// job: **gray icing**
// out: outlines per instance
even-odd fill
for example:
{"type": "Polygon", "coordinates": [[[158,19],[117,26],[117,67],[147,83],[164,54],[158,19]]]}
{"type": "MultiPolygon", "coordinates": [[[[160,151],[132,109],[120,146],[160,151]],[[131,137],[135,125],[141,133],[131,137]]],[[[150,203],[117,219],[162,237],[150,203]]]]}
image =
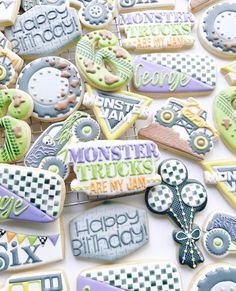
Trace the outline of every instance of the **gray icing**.
{"type": "Polygon", "coordinates": [[[54,54],[55,52],[62,51],[79,39],[82,33],[76,10],[62,5],[61,6],[37,5],[28,11],[18,16],[14,25],[5,29],[5,34],[6,36],[12,44],[14,52],[26,59],[32,59],[36,56],[40,57],[54,54]]]}
{"type": "Polygon", "coordinates": [[[14,68],[13,68],[11,60],[5,56],[6,57],[0,57],[0,65],[1,69],[5,68],[4,69],[6,73],[5,77],[0,76],[0,85],[4,85],[8,84],[11,79],[12,75],[16,72],[14,72],[14,68]]]}
{"type": "Polygon", "coordinates": [[[147,243],[148,239],[147,226],[147,220],[146,213],[144,210],[116,203],[105,203],[87,211],[70,222],[70,233],[73,255],[81,257],[99,259],[109,261],[113,261],[128,255],[147,243]]]}
{"type": "Polygon", "coordinates": [[[50,5],[59,6],[65,4],[66,0],[21,0],[21,8],[25,11],[29,10],[30,9],[36,5],[50,5]]]}
{"type": "Polygon", "coordinates": [[[90,2],[85,6],[83,7],[82,16],[84,17],[85,21],[89,23],[91,25],[99,25],[105,23],[108,19],[109,18],[109,14],[112,13],[113,8],[112,5],[107,4],[107,1],[95,0],[91,2],[90,2]]]}
{"type": "Polygon", "coordinates": [[[236,168],[235,166],[223,167],[219,166],[215,166],[214,169],[219,175],[219,181],[224,182],[227,186],[228,191],[233,193],[236,195],[236,178],[235,172],[236,174],[236,168]]]}
{"type": "MultiPolygon", "coordinates": [[[[236,3],[228,3],[226,2],[221,4],[214,6],[208,10],[206,16],[203,18],[202,27],[203,30],[206,35],[207,40],[210,42],[212,46],[225,52],[236,53],[236,34],[229,36],[223,33],[224,29],[226,30],[226,34],[228,34],[230,29],[230,22],[227,28],[227,17],[235,17],[235,25],[236,23],[236,3]]],[[[234,33],[234,29],[230,31],[234,33]]]]}
{"type": "Polygon", "coordinates": [[[33,116],[40,119],[45,119],[49,120],[59,117],[67,116],[79,107],[82,101],[82,85],[79,73],[74,65],[67,60],[59,57],[46,57],[44,58],[35,60],[27,65],[20,74],[17,81],[17,87],[32,96],[34,103],[34,107],[33,116]]]}
{"type": "Polygon", "coordinates": [[[100,101],[102,98],[103,106],[99,107],[102,112],[103,117],[106,121],[107,125],[111,132],[114,132],[119,125],[119,124],[124,122],[125,117],[133,110],[134,106],[141,103],[141,101],[135,99],[127,96],[123,96],[119,94],[113,93],[107,93],[100,91],[97,92],[100,101]],[[113,102],[110,101],[114,100],[114,105],[111,105],[113,102]]]}
{"type": "Polygon", "coordinates": [[[225,288],[227,288],[222,290],[232,291],[236,290],[236,268],[232,267],[226,267],[222,266],[222,267],[215,268],[205,273],[203,279],[200,279],[197,285],[196,291],[219,291],[223,289],[219,289],[220,285],[225,288]],[[234,289],[229,289],[232,288],[234,289]]]}

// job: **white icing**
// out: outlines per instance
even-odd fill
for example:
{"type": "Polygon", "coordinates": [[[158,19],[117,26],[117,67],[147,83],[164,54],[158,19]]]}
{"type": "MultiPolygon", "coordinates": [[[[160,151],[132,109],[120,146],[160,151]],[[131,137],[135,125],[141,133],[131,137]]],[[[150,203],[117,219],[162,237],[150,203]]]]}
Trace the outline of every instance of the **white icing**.
{"type": "Polygon", "coordinates": [[[236,289],[236,283],[235,283],[231,281],[224,281],[226,282],[221,282],[217,284],[212,288],[211,289],[210,291],[235,291],[236,289]]]}
{"type": "Polygon", "coordinates": [[[10,25],[8,24],[13,24],[17,15],[17,14],[19,7],[20,1],[18,0],[3,0],[1,1],[0,2],[0,24],[4,26],[5,26],[4,24],[10,25]]]}
{"type": "Polygon", "coordinates": [[[235,29],[231,29],[235,27],[236,19],[236,13],[227,11],[220,14],[216,17],[214,24],[215,32],[216,30],[217,34],[226,39],[229,41],[231,40],[235,40],[236,38],[235,29]]]}
{"type": "Polygon", "coordinates": [[[61,73],[59,69],[53,68],[44,68],[40,70],[39,70],[33,75],[29,81],[29,85],[28,86],[29,90],[29,94],[33,96],[34,100],[39,101],[37,102],[42,102],[45,104],[49,104],[56,101],[56,99],[60,100],[61,94],[61,92],[67,93],[69,86],[69,84],[68,79],[60,77],[61,73]]]}

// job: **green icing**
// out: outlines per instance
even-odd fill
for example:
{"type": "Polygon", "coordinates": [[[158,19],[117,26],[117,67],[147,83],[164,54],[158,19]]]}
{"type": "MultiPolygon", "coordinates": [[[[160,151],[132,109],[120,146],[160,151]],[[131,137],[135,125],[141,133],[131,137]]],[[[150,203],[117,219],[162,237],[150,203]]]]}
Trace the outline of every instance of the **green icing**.
{"type": "Polygon", "coordinates": [[[217,96],[214,103],[214,113],[216,122],[220,133],[222,138],[228,147],[234,151],[236,151],[236,87],[234,86],[235,87],[230,87],[220,92],[217,96]]]}
{"type": "Polygon", "coordinates": [[[17,119],[26,119],[30,117],[32,113],[33,107],[33,102],[31,96],[26,93],[25,92],[18,89],[8,89],[4,90],[0,90],[0,117],[2,117],[6,115],[6,114],[17,119]]]}

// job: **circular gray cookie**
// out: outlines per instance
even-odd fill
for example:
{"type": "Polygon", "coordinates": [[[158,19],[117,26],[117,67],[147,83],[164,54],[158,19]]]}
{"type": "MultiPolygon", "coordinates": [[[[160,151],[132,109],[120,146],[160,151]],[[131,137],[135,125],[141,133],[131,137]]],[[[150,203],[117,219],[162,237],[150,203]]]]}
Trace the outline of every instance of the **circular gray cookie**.
{"type": "Polygon", "coordinates": [[[55,57],[51,56],[38,59],[30,63],[23,69],[18,78],[16,86],[27,93],[32,96],[34,103],[34,109],[33,116],[43,121],[54,121],[63,120],[73,112],[78,109],[82,101],[84,86],[79,74],[75,66],[67,60],[59,57],[55,57]]]}
{"type": "Polygon", "coordinates": [[[236,35],[235,31],[236,23],[236,3],[230,3],[224,2],[224,3],[213,6],[208,9],[203,16],[202,20],[199,27],[200,37],[203,43],[209,50],[218,55],[228,57],[232,57],[232,58],[236,56],[236,35]]]}

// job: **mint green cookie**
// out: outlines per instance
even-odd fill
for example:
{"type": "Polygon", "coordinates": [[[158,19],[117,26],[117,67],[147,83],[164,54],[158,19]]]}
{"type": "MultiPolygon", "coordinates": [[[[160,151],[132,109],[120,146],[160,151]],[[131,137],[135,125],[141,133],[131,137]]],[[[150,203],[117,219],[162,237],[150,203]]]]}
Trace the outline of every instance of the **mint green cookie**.
{"type": "Polygon", "coordinates": [[[6,115],[8,115],[17,119],[19,119],[23,120],[27,119],[31,116],[33,109],[33,101],[30,95],[23,91],[18,89],[3,89],[5,90],[0,90],[0,117],[2,117],[6,115]]]}
{"type": "Polygon", "coordinates": [[[214,104],[214,117],[218,128],[222,138],[226,145],[232,150],[236,152],[236,86],[232,87],[230,87],[220,92],[216,97],[214,104]]]}

